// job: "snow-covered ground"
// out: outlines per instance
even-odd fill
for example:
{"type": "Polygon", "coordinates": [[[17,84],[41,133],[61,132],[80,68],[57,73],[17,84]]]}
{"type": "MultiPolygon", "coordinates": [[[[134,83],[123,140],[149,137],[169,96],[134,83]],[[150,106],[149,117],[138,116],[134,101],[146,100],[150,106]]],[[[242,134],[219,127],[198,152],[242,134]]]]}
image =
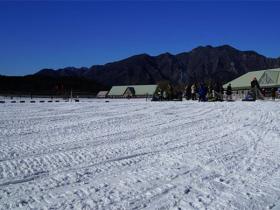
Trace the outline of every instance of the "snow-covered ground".
{"type": "Polygon", "coordinates": [[[280,102],[219,102],[215,103],[181,102],[153,102],[142,100],[127,100],[112,100],[108,103],[103,100],[87,100],[87,102],[70,103],[0,104],[0,209],[149,209],[278,209],[280,197],[280,102]]]}

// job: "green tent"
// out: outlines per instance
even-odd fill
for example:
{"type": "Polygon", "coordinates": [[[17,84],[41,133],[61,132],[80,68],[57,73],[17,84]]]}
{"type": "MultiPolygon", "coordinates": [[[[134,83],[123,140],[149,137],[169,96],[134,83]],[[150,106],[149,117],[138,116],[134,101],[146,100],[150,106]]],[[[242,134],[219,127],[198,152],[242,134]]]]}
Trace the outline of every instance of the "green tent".
{"type": "Polygon", "coordinates": [[[272,69],[256,71],[249,72],[223,85],[223,88],[227,88],[228,84],[231,84],[233,90],[243,90],[250,89],[251,87],[251,82],[254,77],[257,79],[261,87],[263,88],[280,87],[280,68],[276,68],[278,69],[272,69]]]}
{"type": "Polygon", "coordinates": [[[110,97],[123,97],[125,93],[128,88],[132,89],[133,88],[135,92],[135,96],[138,97],[152,96],[155,93],[158,86],[159,85],[128,85],[126,86],[113,86],[109,92],[108,95],[110,97]]]}

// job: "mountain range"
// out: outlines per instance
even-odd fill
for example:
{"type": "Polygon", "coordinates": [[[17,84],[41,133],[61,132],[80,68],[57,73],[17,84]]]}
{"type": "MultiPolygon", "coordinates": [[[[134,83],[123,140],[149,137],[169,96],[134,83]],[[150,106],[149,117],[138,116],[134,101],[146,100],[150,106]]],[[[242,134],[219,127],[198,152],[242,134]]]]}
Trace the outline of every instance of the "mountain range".
{"type": "Polygon", "coordinates": [[[65,77],[73,77],[90,79],[105,86],[120,85],[154,84],[160,81],[168,81],[174,84],[187,84],[195,82],[202,82],[208,81],[224,83],[229,81],[249,71],[280,67],[280,58],[269,58],[252,51],[242,51],[234,48],[228,45],[218,46],[219,47],[205,46],[201,46],[194,49],[189,52],[184,52],[179,54],[173,55],[169,53],[164,53],[157,56],[152,56],[145,54],[136,55],[122,60],[102,65],[95,65],[88,68],[85,67],[81,68],[69,67],[55,70],[53,69],[42,69],[34,75],[38,76],[46,76],[54,78],[65,77]]]}
{"type": "Polygon", "coordinates": [[[112,85],[128,85],[153,84],[165,81],[179,87],[183,85],[202,82],[225,83],[249,71],[274,68],[280,67],[280,58],[269,58],[252,51],[241,51],[228,45],[218,46],[219,47],[205,46],[201,46],[194,49],[189,52],[184,52],[179,54],[173,55],[169,53],[164,53],[157,56],[151,56],[147,54],[136,55],[122,60],[102,65],[95,65],[88,68],[84,67],[82,68],[68,67],[56,70],[52,69],[43,69],[34,74],[21,77],[16,77],[0,76],[0,94],[27,94],[50,95],[69,94],[71,90],[81,94],[88,94],[92,95],[101,90],[109,90],[112,85]]]}

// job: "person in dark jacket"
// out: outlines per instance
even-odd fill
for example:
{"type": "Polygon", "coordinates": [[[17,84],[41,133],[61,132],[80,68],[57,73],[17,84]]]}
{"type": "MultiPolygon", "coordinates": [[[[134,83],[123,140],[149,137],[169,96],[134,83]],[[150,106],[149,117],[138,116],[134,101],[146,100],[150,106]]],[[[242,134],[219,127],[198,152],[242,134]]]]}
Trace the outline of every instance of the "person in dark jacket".
{"type": "Polygon", "coordinates": [[[227,97],[226,100],[232,100],[232,88],[230,83],[227,87],[226,93],[227,97]]]}
{"type": "Polygon", "coordinates": [[[207,94],[208,88],[203,84],[201,84],[198,92],[199,94],[199,101],[207,101],[206,94],[207,94]]]}
{"type": "Polygon", "coordinates": [[[192,97],[191,90],[191,86],[189,85],[188,84],[185,88],[185,94],[186,100],[190,100],[192,97]]]}
{"type": "Polygon", "coordinates": [[[223,101],[223,94],[224,90],[221,84],[219,83],[221,82],[216,82],[215,86],[214,87],[214,96],[217,101],[223,101]]]}
{"type": "Polygon", "coordinates": [[[254,100],[258,99],[256,98],[263,99],[264,99],[263,94],[262,94],[260,86],[255,76],[251,82],[251,93],[254,100]]]}
{"type": "Polygon", "coordinates": [[[256,78],[255,76],[251,82],[251,88],[255,88],[255,87],[260,90],[261,90],[260,86],[256,78]]]}
{"type": "Polygon", "coordinates": [[[276,97],[276,93],[277,89],[273,87],[271,90],[272,101],[273,99],[274,101],[276,97]]]}

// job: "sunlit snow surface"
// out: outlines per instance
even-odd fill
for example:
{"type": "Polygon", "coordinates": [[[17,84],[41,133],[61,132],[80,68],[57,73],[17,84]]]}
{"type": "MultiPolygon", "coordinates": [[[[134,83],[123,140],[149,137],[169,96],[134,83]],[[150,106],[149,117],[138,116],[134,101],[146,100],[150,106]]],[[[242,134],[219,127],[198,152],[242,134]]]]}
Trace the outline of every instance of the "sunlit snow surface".
{"type": "Polygon", "coordinates": [[[0,104],[0,209],[133,209],[279,209],[280,191],[280,102],[220,102],[214,103],[184,102],[153,102],[142,100],[112,100],[108,103],[103,100],[85,100],[78,103],[73,102],[22,104],[0,104]]]}

